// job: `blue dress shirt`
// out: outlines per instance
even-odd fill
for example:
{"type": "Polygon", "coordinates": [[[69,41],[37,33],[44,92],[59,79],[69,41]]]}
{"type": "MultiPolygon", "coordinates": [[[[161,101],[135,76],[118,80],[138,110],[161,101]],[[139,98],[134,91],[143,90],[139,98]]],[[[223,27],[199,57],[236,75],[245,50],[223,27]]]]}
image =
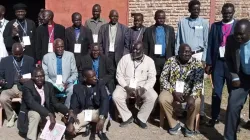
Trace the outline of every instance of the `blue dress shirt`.
{"type": "Polygon", "coordinates": [[[160,56],[165,56],[166,50],[166,36],[165,31],[163,26],[157,26],[156,29],[156,44],[158,44],[162,45],[162,55],[160,56]]]}

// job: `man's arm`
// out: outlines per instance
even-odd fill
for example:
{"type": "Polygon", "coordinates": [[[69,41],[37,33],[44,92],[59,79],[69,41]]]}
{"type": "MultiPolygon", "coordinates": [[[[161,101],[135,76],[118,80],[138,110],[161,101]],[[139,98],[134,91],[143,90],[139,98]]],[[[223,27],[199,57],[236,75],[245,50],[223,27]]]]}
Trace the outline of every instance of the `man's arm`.
{"type": "MultiPolygon", "coordinates": [[[[87,29],[87,37],[89,41],[89,45],[94,43],[93,39],[92,32],[88,27],[87,29]]],[[[87,47],[89,47],[88,45],[87,47]]]]}
{"type": "Polygon", "coordinates": [[[148,35],[147,37],[148,33],[146,32],[149,32],[150,28],[146,28],[145,33],[144,31],[142,42],[143,40],[144,46],[144,53],[145,55],[149,55],[149,48],[148,39],[148,35]]]}
{"type": "Polygon", "coordinates": [[[202,59],[201,60],[205,62],[206,60],[207,51],[208,41],[208,36],[209,28],[209,24],[208,20],[204,20],[203,23],[203,39],[204,43],[203,41],[204,51],[202,57],[202,59]]]}
{"type": "Polygon", "coordinates": [[[116,78],[120,86],[124,88],[125,87],[127,86],[127,82],[126,82],[124,77],[125,69],[126,63],[125,65],[126,61],[125,63],[126,59],[125,61],[126,58],[125,57],[126,55],[122,57],[118,64],[117,69],[116,78]]]}
{"type": "Polygon", "coordinates": [[[36,60],[38,61],[42,60],[42,36],[40,35],[41,33],[41,26],[39,29],[39,26],[36,30],[35,41],[35,50],[36,60]]]}
{"type": "Polygon", "coordinates": [[[12,46],[15,42],[19,42],[19,40],[17,36],[12,37],[14,36],[12,36],[12,32],[13,24],[12,26],[11,22],[8,22],[3,33],[4,42],[7,50],[10,51],[11,51],[12,47],[12,46]]]}
{"type": "Polygon", "coordinates": [[[194,84],[193,82],[193,87],[192,91],[191,96],[199,96],[202,92],[203,86],[204,70],[202,64],[202,63],[197,61],[195,65],[195,69],[194,71],[195,71],[194,73],[195,75],[193,80],[194,84]]]}
{"type": "Polygon", "coordinates": [[[103,49],[103,40],[102,36],[104,33],[105,24],[101,26],[99,31],[98,34],[98,43],[100,44],[100,48],[101,46],[104,53],[105,49],[104,47],[103,49]]]}
{"type": "Polygon", "coordinates": [[[177,29],[176,39],[175,48],[175,55],[178,55],[178,52],[180,44],[180,40],[182,36],[181,31],[181,21],[179,21],[177,29]]]}
{"type": "Polygon", "coordinates": [[[212,65],[211,50],[212,52],[213,38],[214,28],[215,24],[212,24],[210,32],[209,31],[208,43],[206,55],[206,64],[208,65],[212,65]]]}
{"type": "Polygon", "coordinates": [[[153,60],[151,58],[151,61],[147,62],[149,69],[148,68],[148,73],[147,80],[144,86],[145,89],[148,90],[154,87],[156,80],[156,70],[155,65],[153,60]]]}
{"type": "MultiPolygon", "coordinates": [[[[70,109],[72,109],[74,113],[74,114],[78,114],[80,111],[80,105],[78,101],[76,89],[76,85],[74,85],[73,89],[73,93],[71,97],[70,105],[70,109]]],[[[86,100],[81,100],[84,101],[86,100]]],[[[86,103],[81,103],[84,104],[86,103]]]]}
{"type": "Polygon", "coordinates": [[[170,92],[171,94],[172,92],[172,90],[173,92],[175,88],[171,85],[170,81],[171,77],[170,78],[171,74],[170,76],[171,69],[169,68],[171,68],[172,58],[168,59],[164,65],[160,78],[160,89],[161,89],[160,91],[166,90],[170,92]]]}
{"type": "Polygon", "coordinates": [[[5,66],[5,62],[4,64],[5,59],[4,61],[5,58],[3,58],[2,60],[1,58],[0,65],[0,80],[5,79],[5,68],[4,70],[5,66]]]}
{"type": "Polygon", "coordinates": [[[129,52],[130,54],[130,29],[124,26],[124,30],[123,28],[124,32],[125,36],[124,35],[125,39],[124,37],[124,45],[125,43],[124,47],[125,45],[124,51],[124,55],[128,54],[129,52]]]}
{"type": "Polygon", "coordinates": [[[52,80],[51,78],[50,80],[48,69],[48,58],[49,60],[48,55],[45,55],[43,58],[42,65],[43,71],[44,69],[45,76],[45,80],[53,84],[55,84],[52,80]]]}
{"type": "Polygon", "coordinates": [[[70,53],[71,57],[70,58],[70,63],[71,67],[70,65],[71,72],[71,76],[67,79],[67,83],[72,83],[72,84],[77,80],[78,76],[77,67],[76,68],[76,63],[73,53],[70,53]]]}
{"type": "Polygon", "coordinates": [[[109,97],[105,88],[105,86],[100,86],[100,89],[97,90],[100,90],[100,97],[101,95],[100,101],[101,99],[100,104],[101,102],[99,110],[99,115],[104,115],[106,117],[108,116],[109,108],[109,97]]]}

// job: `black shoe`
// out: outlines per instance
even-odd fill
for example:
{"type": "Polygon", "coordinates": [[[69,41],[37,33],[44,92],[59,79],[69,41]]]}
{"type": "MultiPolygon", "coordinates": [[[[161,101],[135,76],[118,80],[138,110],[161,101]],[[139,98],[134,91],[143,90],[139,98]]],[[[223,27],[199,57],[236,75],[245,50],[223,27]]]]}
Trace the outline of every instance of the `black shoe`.
{"type": "Polygon", "coordinates": [[[147,129],[147,124],[142,122],[138,119],[138,118],[133,121],[140,127],[144,129],[147,129]]]}
{"type": "Polygon", "coordinates": [[[248,129],[250,129],[250,120],[248,120],[248,122],[243,125],[243,128],[248,129]]]}
{"type": "Polygon", "coordinates": [[[86,137],[90,135],[90,124],[86,126],[86,131],[81,135],[84,137],[86,137]]]}
{"type": "Polygon", "coordinates": [[[125,127],[134,121],[133,116],[131,116],[127,121],[123,122],[118,126],[122,127],[125,127]]]}
{"type": "Polygon", "coordinates": [[[206,117],[204,116],[200,116],[200,120],[199,124],[202,125],[204,125],[206,122],[206,117]]]}
{"type": "Polygon", "coordinates": [[[101,133],[99,135],[98,133],[98,137],[101,139],[99,140],[109,140],[105,133],[101,133]]]}
{"type": "Polygon", "coordinates": [[[95,140],[95,132],[94,134],[92,133],[89,138],[89,140],[95,140]]]}
{"type": "Polygon", "coordinates": [[[219,122],[219,120],[215,119],[217,120],[211,119],[207,122],[206,126],[210,127],[214,127],[216,123],[217,125],[219,122]]]}

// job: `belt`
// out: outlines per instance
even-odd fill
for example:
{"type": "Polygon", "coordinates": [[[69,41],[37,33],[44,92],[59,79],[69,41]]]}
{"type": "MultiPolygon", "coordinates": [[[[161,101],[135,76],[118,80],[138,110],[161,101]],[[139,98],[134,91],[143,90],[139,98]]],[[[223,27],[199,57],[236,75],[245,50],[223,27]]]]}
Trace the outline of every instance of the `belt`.
{"type": "Polygon", "coordinates": [[[203,48],[199,50],[192,51],[192,55],[193,54],[199,53],[204,51],[204,48],[203,48]]]}

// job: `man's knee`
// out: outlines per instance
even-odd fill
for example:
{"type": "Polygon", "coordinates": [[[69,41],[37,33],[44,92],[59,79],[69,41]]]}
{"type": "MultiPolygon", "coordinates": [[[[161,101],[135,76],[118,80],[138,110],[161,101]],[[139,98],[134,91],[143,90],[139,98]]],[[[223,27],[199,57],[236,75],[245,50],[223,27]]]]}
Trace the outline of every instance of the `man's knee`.
{"type": "Polygon", "coordinates": [[[122,99],[122,95],[125,91],[121,88],[123,87],[117,86],[112,95],[112,99],[115,101],[121,100],[122,99]]]}
{"type": "Polygon", "coordinates": [[[150,102],[155,102],[158,96],[158,94],[154,91],[156,90],[151,89],[147,91],[149,93],[146,93],[146,100],[150,102]]]}
{"type": "Polygon", "coordinates": [[[0,97],[0,102],[3,103],[4,103],[10,100],[10,97],[6,95],[9,93],[5,91],[2,91],[0,97]]]}
{"type": "Polygon", "coordinates": [[[34,111],[29,111],[28,113],[28,117],[30,121],[32,119],[34,121],[39,122],[41,118],[40,114],[38,112],[34,111]]]}
{"type": "Polygon", "coordinates": [[[158,99],[160,104],[171,103],[173,102],[171,98],[169,97],[172,96],[172,94],[170,95],[167,94],[171,94],[167,91],[162,91],[160,94],[158,99]]]}

